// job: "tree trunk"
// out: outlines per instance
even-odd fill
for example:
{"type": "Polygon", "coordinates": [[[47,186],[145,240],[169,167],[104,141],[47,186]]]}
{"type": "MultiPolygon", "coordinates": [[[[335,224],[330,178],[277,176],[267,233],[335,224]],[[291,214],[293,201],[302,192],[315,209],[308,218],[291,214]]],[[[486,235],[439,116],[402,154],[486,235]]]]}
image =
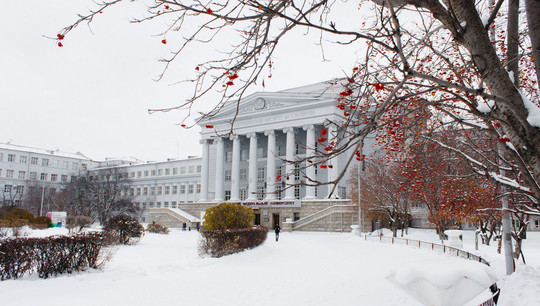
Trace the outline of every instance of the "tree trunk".
{"type": "Polygon", "coordinates": [[[512,73],[514,85],[519,89],[519,58],[518,54],[519,40],[519,0],[508,0],[508,11],[507,34],[507,70],[512,73]]]}
{"type": "Polygon", "coordinates": [[[533,58],[535,63],[535,67],[537,76],[537,84],[540,84],[540,0],[525,0],[526,9],[528,26],[529,32],[529,36],[531,41],[533,58]]]}
{"type": "MultiPolygon", "coordinates": [[[[540,199],[540,188],[537,184],[540,180],[540,129],[531,125],[527,120],[528,116],[528,111],[525,107],[521,94],[511,81],[498,56],[491,42],[475,7],[475,1],[463,0],[459,1],[451,1],[458,23],[466,22],[466,30],[454,38],[470,51],[473,61],[483,81],[490,93],[497,97],[492,115],[500,120],[503,131],[510,140],[526,164],[519,164],[524,179],[533,191],[535,198],[540,199]],[[533,174],[528,177],[529,169],[533,174]]],[[[456,25],[441,20],[447,28],[452,29],[456,25]]],[[[534,6],[538,5],[538,1],[534,1],[534,6]]],[[[538,19],[538,14],[533,17],[538,19]]]]}

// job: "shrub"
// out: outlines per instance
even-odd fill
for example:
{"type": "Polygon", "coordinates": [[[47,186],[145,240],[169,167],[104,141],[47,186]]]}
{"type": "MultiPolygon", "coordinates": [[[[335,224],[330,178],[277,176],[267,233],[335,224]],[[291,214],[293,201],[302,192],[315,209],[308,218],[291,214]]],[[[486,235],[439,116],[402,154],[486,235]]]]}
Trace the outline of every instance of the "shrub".
{"type": "Polygon", "coordinates": [[[85,228],[89,227],[92,223],[92,219],[90,217],[86,216],[78,215],[80,216],[68,216],[66,219],[66,226],[69,230],[71,232],[73,231],[80,232],[85,228]]]}
{"type": "Polygon", "coordinates": [[[15,237],[19,237],[28,235],[28,234],[25,228],[28,224],[28,220],[24,219],[19,219],[12,222],[11,223],[12,231],[12,235],[15,237]]]}
{"type": "Polygon", "coordinates": [[[206,210],[205,219],[203,225],[204,229],[212,231],[215,230],[238,229],[251,227],[255,217],[252,209],[238,204],[228,203],[223,203],[219,205],[212,207],[206,210]]]}
{"type": "Polygon", "coordinates": [[[34,219],[34,217],[32,213],[26,210],[20,208],[14,207],[5,212],[3,216],[3,220],[7,221],[10,227],[15,225],[13,224],[18,220],[26,220],[28,225],[30,222],[31,224],[34,219]]]}
{"type": "Polygon", "coordinates": [[[113,242],[115,241],[120,244],[131,244],[135,242],[135,238],[140,238],[144,233],[144,227],[136,220],[138,219],[125,215],[119,215],[110,219],[109,219],[104,228],[105,232],[113,242]]]}
{"type": "Polygon", "coordinates": [[[44,216],[40,216],[35,218],[34,219],[31,226],[31,227],[35,229],[44,229],[48,227],[51,222],[51,219],[48,217],[44,216]]]}
{"type": "Polygon", "coordinates": [[[166,227],[157,223],[152,223],[147,226],[147,231],[152,233],[169,234],[169,229],[166,227]]]}
{"type": "Polygon", "coordinates": [[[57,275],[63,273],[71,273],[75,271],[81,271],[89,267],[94,268],[98,268],[98,261],[102,245],[103,235],[99,233],[93,233],[73,236],[56,236],[41,238],[19,238],[0,240],[0,280],[15,278],[19,278],[27,274],[32,274],[37,273],[40,278],[47,278],[52,275],[57,275]]]}
{"type": "Polygon", "coordinates": [[[207,231],[202,233],[202,239],[199,246],[199,254],[208,254],[213,257],[220,257],[256,247],[263,243],[266,239],[268,230],[264,227],[259,226],[252,228],[248,228],[229,230],[207,231]]]}

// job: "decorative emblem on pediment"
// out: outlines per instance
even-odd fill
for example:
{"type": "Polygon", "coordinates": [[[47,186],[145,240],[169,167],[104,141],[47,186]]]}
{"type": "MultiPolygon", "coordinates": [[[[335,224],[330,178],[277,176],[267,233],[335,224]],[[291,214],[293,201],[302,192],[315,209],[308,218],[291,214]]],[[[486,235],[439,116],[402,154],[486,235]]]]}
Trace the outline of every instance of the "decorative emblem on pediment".
{"type": "Polygon", "coordinates": [[[268,109],[280,107],[285,105],[283,103],[275,102],[269,102],[262,98],[257,98],[255,101],[244,107],[240,109],[240,113],[244,113],[263,110],[264,109],[268,109]]]}

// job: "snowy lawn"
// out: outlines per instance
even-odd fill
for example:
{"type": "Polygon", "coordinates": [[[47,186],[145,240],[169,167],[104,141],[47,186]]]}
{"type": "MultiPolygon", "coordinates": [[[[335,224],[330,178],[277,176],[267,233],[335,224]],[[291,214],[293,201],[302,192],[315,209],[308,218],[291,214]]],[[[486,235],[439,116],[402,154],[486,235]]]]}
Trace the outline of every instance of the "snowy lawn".
{"type": "MultiPolygon", "coordinates": [[[[195,232],[172,230],[169,235],[147,234],[137,245],[117,247],[111,260],[102,271],[92,270],[71,275],[67,274],[44,280],[34,276],[0,282],[0,295],[4,305],[354,305],[420,305],[416,300],[389,281],[387,277],[394,272],[409,266],[428,266],[435,270],[449,270],[448,267],[465,268],[469,265],[483,265],[452,257],[407,247],[362,241],[359,237],[348,234],[313,233],[282,233],[279,242],[275,242],[273,234],[269,234],[268,240],[258,248],[218,259],[199,257],[197,253],[199,234],[195,232]]],[[[540,305],[540,267],[539,263],[540,235],[531,232],[525,244],[525,255],[529,254],[530,266],[519,266],[518,272],[512,276],[498,281],[503,290],[500,305],[540,305]],[[527,248],[530,241],[535,247],[527,248]]],[[[495,254],[495,246],[480,249],[494,264],[494,272],[501,278],[505,277],[502,268],[502,255],[495,254]]],[[[411,232],[411,238],[415,238],[431,239],[432,232],[411,232]]],[[[466,250],[469,245],[466,234],[466,250]]]]}

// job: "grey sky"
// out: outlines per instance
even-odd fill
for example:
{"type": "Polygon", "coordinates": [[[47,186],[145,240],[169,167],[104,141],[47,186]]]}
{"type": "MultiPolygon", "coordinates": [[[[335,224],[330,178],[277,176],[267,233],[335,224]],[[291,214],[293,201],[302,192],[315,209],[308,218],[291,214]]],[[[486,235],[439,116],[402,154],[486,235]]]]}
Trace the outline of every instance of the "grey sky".
{"type": "MultiPolygon", "coordinates": [[[[69,34],[62,48],[57,47],[56,42],[43,36],[54,37],[62,27],[74,22],[77,13],[85,13],[92,2],[88,0],[31,0],[27,1],[7,1],[0,12],[0,142],[11,142],[17,144],[72,152],[79,151],[93,159],[130,156],[145,160],[156,160],[200,154],[199,129],[186,130],[176,125],[184,116],[178,112],[148,114],[147,109],[177,105],[190,96],[191,88],[187,85],[170,85],[191,75],[207,49],[190,50],[169,72],[162,82],[153,81],[163,67],[157,60],[167,55],[174,43],[160,44],[161,37],[157,37],[163,23],[143,24],[130,24],[129,19],[142,13],[142,5],[134,5],[130,2],[95,19],[90,28],[84,25],[69,34]]],[[[320,49],[312,42],[297,37],[286,42],[276,55],[273,77],[265,80],[266,88],[258,87],[251,90],[275,91],[322,81],[343,75],[342,68],[348,71],[354,62],[354,56],[348,57],[339,52],[338,62],[321,63],[320,49]]],[[[212,105],[210,96],[203,104],[212,105]]],[[[325,49],[328,54],[332,59],[332,50],[325,49]]]]}

